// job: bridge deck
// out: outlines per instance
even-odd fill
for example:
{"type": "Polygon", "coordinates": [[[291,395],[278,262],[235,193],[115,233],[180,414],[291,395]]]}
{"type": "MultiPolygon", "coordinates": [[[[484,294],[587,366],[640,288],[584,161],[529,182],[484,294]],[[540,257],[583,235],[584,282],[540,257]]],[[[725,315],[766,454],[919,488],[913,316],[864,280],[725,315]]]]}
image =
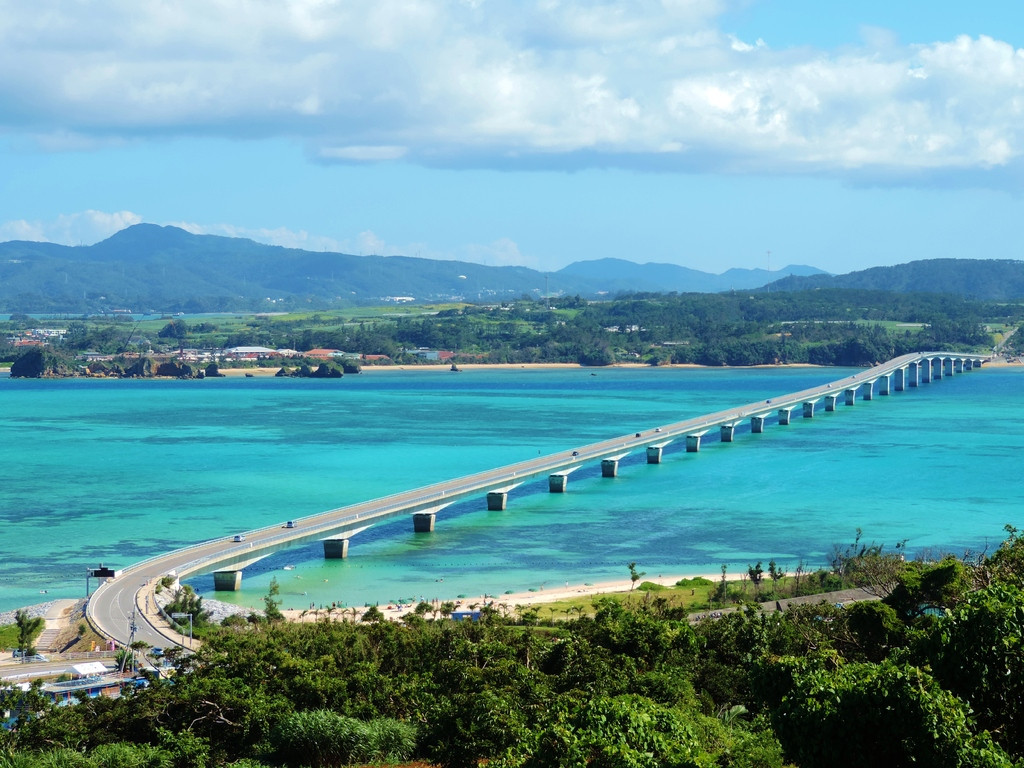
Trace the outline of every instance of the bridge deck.
{"type": "MultiPolygon", "coordinates": [[[[140,588],[169,573],[181,576],[244,566],[274,552],[313,541],[348,535],[377,521],[438,508],[471,497],[511,488],[533,479],[552,474],[567,474],[594,460],[621,458],[634,450],[665,445],[674,438],[706,432],[723,425],[735,425],[754,416],[766,418],[778,410],[877,381],[881,377],[926,359],[947,358],[981,361],[984,355],[931,352],[905,355],[851,376],[797,392],[665,425],[654,430],[626,435],[396,494],[333,509],[295,521],[295,528],[277,525],[247,532],[243,542],[234,542],[231,538],[217,539],[175,551],[125,568],[121,575],[99,586],[89,603],[88,614],[96,628],[111,638],[125,643],[128,634],[118,628],[127,626],[140,588]]],[[[167,641],[167,635],[157,633],[158,644],[167,641]]]]}

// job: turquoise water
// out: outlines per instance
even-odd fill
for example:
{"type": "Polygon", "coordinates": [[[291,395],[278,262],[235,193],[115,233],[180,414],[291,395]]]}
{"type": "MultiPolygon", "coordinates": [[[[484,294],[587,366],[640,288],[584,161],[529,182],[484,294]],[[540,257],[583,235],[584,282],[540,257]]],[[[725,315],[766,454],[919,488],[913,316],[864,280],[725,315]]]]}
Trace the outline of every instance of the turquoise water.
{"type": "MultiPolygon", "coordinates": [[[[85,567],[121,567],[175,547],[315,513],[338,506],[797,390],[854,372],[842,369],[696,370],[692,369],[518,370],[507,371],[386,372],[328,381],[236,378],[198,381],[0,380],[0,610],[85,592],[85,567]]],[[[246,570],[242,591],[215,596],[255,607],[277,577],[286,608],[470,595],[627,577],[630,560],[649,575],[716,572],[724,562],[734,570],[773,557],[786,568],[824,564],[834,543],[848,543],[860,526],[868,539],[892,544],[906,538],[911,551],[974,550],[999,543],[1006,522],[1021,526],[1024,497],[1017,461],[1024,444],[1024,370],[987,368],[824,414],[754,435],[744,425],[731,445],[706,438],[700,454],[686,454],[674,443],[660,465],[646,465],[640,453],[621,463],[619,478],[602,479],[597,465],[571,475],[567,494],[548,494],[545,481],[512,492],[507,511],[487,512],[483,498],[441,511],[434,534],[414,534],[407,519],[381,524],[355,538],[345,561],[324,561],[319,543],[275,555],[246,570]]],[[[199,591],[213,597],[211,576],[191,580],[199,591]]]]}

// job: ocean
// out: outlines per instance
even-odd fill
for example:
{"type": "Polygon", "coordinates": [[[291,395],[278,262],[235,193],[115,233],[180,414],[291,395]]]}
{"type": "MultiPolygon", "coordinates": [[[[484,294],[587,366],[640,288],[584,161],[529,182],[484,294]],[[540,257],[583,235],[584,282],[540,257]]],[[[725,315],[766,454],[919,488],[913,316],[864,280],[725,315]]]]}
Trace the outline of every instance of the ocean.
{"type": "MultiPolygon", "coordinates": [[[[855,370],[810,368],[706,369],[679,368],[526,369],[372,372],[329,381],[232,377],[196,381],[0,379],[0,610],[86,593],[85,569],[100,565],[118,568],[180,546],[289,520],[375,497],[770,397],[849,376],[855,370]]],[[[279,583],[283,607],[355,605],[544,589],[549,586],[628,578],[628,562],[649,575],[718,573],[773,559],[788,571],[825,565],[834,545],[846,546],[861,528],[864,540],[893,545],[906,539],[908,553],[977,552],[999,546],[1005,524],[1022,525],[1024,494],[1017,462],[1024,444],[1024,368],[990,367],[824,413],[752,434],[747,423],[729,445],[708,434],[699,454],[673,442],[660,465],[648,465],[640,452],[621,462],[618,478],[602,478],[597,464],[571,474],[566,494],[549,494],[545,479],[511,492],[506,511],[488,512],[483,497],[441,511],[433,534],[414,534],[410,519],[390,520],[354,537],[346,560],[324,561],[319,543],[276,554],[247,569],[238,593],[214,593],[211,575],[188,581],[205,596],[259,608],[273,578],[279,583]]]]}

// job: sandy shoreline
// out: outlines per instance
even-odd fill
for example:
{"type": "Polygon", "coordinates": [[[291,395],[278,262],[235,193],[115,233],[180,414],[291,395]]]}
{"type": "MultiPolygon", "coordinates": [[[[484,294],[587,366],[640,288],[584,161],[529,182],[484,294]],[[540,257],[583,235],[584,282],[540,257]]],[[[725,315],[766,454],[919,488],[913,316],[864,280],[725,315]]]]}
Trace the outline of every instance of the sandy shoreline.
{"type": "MultiPolygon", "coordinates": [[[[506,607],[511,610],[518,606],[526,607],[583,597],[595,597],[606,594],[631,592],[641,582],[651,582],[670,587],[683,579],[703,578],[713,582],[721,581],[721,572],[714,574],[662,575],[655,577],[644,576],[635,586],[630,579],[578,584],[567,582],[564,586],[505,594],[479,594],[450,600],[457,605],[457,610],[472,610],[487,604],[506,607]]],[[[387,619],[396,620],[415,609],[416,603],[407,603],[403,605],[389,604],[379,604],[378,608],[387,619]]],[[[281,611],[291,621],[314,621],[325,613],[322,609],[316,612],[289,609],[281,611]]],[[[727,574],[727,581],[739,580],[739,574],[727,574]]],[[[439,606],[446,600],[428,601],[439,606]]],[[[357,606],[360,615],[367,609],[357,606]]]]}
{"type": "MultiPolygon", "coordinates": [[[[689,363],[683,364],[667,364],[652,366],[645,363],[618,363],[608,366],[584,366],[574,363],[529,363],[525,364],[505,363],[476,363],[458,364],[459,372],[530,370],[578,370],[596,374],[604,370],[625,369],[629,370],[650,369],[708,369],[735,370],[777,368],[818,368],[827,369],[833,366],[821,366],[805,363],[746,366],[707,366],[689,363]]],[[[434,365],[369,365],[361,367],[362,374],[374,375],[401,372],[411,372],[441,374],[452,374],[449,363],[434,365]]],[[[234,377],[250,375],[254,377],[274,376],[280,367],[267,367],[265,368],[220,368],[219,372],[225,376],[234,377]]],[[[1024,366],[1024,360],[1007,360],[1003,358],[995,358],[984,363],[985,366],[1024,366]]]]}
{"type": "MultiPolygon", "coordinates": [[[[643,363],[618,363],[608,366],[584,366],[574,363],[534,363],[522,364],[500,363],[470,363],[457,365],[460,372],[488,370],[499,371],[524,370],[575,370],[597,373],[603,370],[626,369],[630,370],[649,369],[691,369],[714,368],[742,370],[746,368],[807,368],[824,367],[807,364],[766,365],[737,367],[723,366],[706,366],[695,364],[666,364],[654,366],[643,363]]],[[[405,372],[440,373],[453,374],[448,363],[436,365],[370,365],[362,367],[361,373],[374,375],[390,373],[405,372]]],[[[231,377],[250,375],[254,377],[274,376],[280,367],[267,367],[265,368],[218,368],[221,374],[231,377]]]]}

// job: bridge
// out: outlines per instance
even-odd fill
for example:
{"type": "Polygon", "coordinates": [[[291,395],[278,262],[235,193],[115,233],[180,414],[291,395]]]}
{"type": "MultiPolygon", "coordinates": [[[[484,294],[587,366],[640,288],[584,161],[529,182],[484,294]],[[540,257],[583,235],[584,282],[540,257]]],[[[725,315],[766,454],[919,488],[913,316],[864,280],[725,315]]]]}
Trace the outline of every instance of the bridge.
{"type": "Polygon", "coordinates": [[[907,354],[856,374],[812,388],[638,432],[396,494],[338,508],[293,521],[187,547],[133,565],[104,580],[88,602],[87,617],[98,632],[124,645],[133,637],[153,645],[186,642],[161,615],[152,592],[161,579],[169,575],[177,579],[213,571],[215,590],[239,590],[244,568],[275,552],[315,541],[323,541],[324,558],[346,558],[351,538],[371,525],[398,516],[411,517],[415,532],[433,531],[439,513],[453,503],[485,496],[488,510],[505,510],[511,490],[546,476],[550,493],[566,493],[571,474],[582,467],[599,461],[603,477],[616,477],[620,461],[635,451],[645,451],[647,464],[660,464],[665,449],[678,440],[688,453],[699,451],[703,437],[717,429],[721,442],[732,442],[738,426],[749,420],[752,434],[762,433],[771,418],[779,425],[789,425],[795,411],[806,419],[813,418],[820,403],[826,412],[836,410],[838,403],[853,407],[858,397],[866,401],[978,368],[986,358],[982,355],[946,352],[907,354]]]}

